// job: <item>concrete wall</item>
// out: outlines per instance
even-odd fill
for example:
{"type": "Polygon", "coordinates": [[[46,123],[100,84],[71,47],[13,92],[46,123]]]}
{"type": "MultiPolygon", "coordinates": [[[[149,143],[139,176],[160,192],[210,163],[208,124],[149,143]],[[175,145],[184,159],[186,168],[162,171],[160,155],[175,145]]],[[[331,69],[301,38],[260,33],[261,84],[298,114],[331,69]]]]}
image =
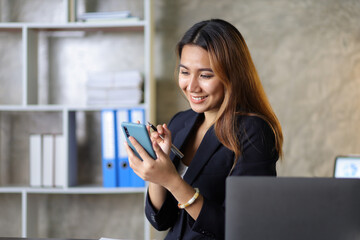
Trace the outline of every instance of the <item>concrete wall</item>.
{"type": "Polygon", "coordinates": [[[332,176],[334,157],[341,154],[360,153],[360,71],[360,39],[359,16],[360,2],[351,0],[305,1],[288,0],[222,1],[210,0],[202,1],[181,0],[183,1],[156,1],[156,74],[158,89],[158,110],[157,114],[158,122],[167,122],[174,112],[187,106],[180,94],[175,100],[172,93],[178,91],[172,76],[175,62],[174,47],[181,36],[195,22],[211,18],[222,18],[234,24],[244,36],[270,101],[282,125],[284,136],[284,159],[278,164],[279,176],[332,176]]]}
{"type": "MultiPolygon", "coordinates": [[[[175,60],[174,47],[184,32],[196,22],[211,18],[222,18],[231,22],[240,30],[248,44],[254,61],[268,96],[283,128],[285,140],[284,145],[284,158],[278,165],[279,176],[313,176],[320,177],[332,175],[334,157],[339,154],[360,153],[360,26],[360,2],[356,0],[299,1],[295,0],[154,0],[155,25],[154,57],[155,74],[157,85],[157,123],[168,122],[173,114],[189,107],[181,95],[174,77],[175,60]]],[[[95,238],[103,236],[118,238],[123,237],[139,238],[138,227],[142,228],[142,210],[137,208],[143,197],[137,195],[120,198],[105,196],[100,199],[93,196],[43,197],[39,199],[39,204],[44,207],[39,213],[39,232],[44,236],[60,237],[95,238]],[[80,225],[70,219],[78,219],[79,214],[83,219],[99,219],[105,223],[103,229],[94,228],[93,222],[81,225],[81,236],[75,228],[80,225]],[[109,209],[102,211],[96,210],[96,206],[102,208],[119,203],[119,209],[110,214],[109,209]],[[124,214],[136,214],[131,223],[123,219],[124,214]],[[65,211],[65,204],[70,204],[70,211],[65,211]],[[127,236],[119,236],[123,231],[128,231],[127,236]],[[57,217],[47,218],[48,214],[57,217]]],[[[20,34],[0,33],[0,103],[5,104],[18,104],[22,101],[15,96],[20,94],[19,68],[21,68],[20,34]]],[[[98,161],[99,151],[92,147],[99,137],[100,132],[96,127],[99,122],[99,114],[86,114],[80,112],[78,118],[80,122],[78,131],[79,141],[79,154],[82,167],[79,173],[79,181],[95,183],[101,182],[101,166],[98,161]]],[[[10,154],[16,153],[16,162],[27,154],[26,140],[19,140],[20,145],[14,151],[7,148],[12,138],[6,137],[16,132],[21,132],[21,124],[26,120],[32,122],[32,114],[1,114],[0,131],[0,185],[9,182],[16,183],[7,170],[13,171],[16,167],[6,162],[10,154]],[[8,125],[14,120],[11,129],[8,125]],[[15,120],[18,115],[22,118],[15,120]]],[[[46,16],[57,22],[63,14],[58,1],[46,1],[32,0],[34,4],[23,5],[22,1],[10,1],[0,0],[1,19],[16,18],[33,19],[34,16],[28,13],[45,10],[38,3],[47,2],[46,8],[60,9],[51,16],[46,16]],[[14,13],[10,14],[3,9],[9,5],[14,13]]],[[[102,37],[96,33],[85,36],[84,45],[79,45],[79,37],[52,40],[44,55],[49,56],[57,52],[55,48],[64,49],[68,46],[76,46],[75,56],[84,57],[82,47],[102,37]]],[[[19,236],[20,212],[16,209],[10,219],[17,224],[9,226],[7,218],[0,217],[0,235],[19,236]]],[[[7,212],[19,201],[19,196],[10,194],[0,196],[0,212],[7,212]]],[[[63,55],[58,55],[44,66],[54,70],[63,55]]],[[[63,75],[76,74],[71,67],[74,62],[68,61],[69,67],[63,62],[62,68],[70,70],[63,75]]],[[[57,102],[61,97],[56,93],[53,100],[41,95],[45,101],[57,102]]],[[[32,127],[48,126],[52,124],[45,120],[32,127]]],[[[121,59],[110,59],[109,68],[114,68],[115,61],[121,62],[121,59]]],[[[26,182],[27,173],[15,178],[22,182],[26,182]]],[[[154,233],[154,238],[162,239],[162,234],[154,233]]],[[[122,40],[115,36],[109,37],[115,41],[122,40]]],[[[40,77],[46,78],[46,70],[40,77]]],[[[112,4],[117,1],[107,1],[112,4]]],[[[78,97],[83,100],[81,93],[78,97]]],[[[60,86],[55,84],[53,88],[60,86]]]]}

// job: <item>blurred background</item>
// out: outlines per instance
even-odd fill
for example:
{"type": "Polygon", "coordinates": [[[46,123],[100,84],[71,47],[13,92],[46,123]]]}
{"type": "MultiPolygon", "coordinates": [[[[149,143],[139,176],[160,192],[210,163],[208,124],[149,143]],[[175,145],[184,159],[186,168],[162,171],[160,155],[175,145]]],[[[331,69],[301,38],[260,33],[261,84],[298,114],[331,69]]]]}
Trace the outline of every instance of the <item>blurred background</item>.
{"type": "Polygon", "coordinates": [[[360,19],[358,12],[360,5],[358,1],[347,0],[313,1],[271,0],[240,1],[156,1],[155,67],[157,83],[157,122],[167,122],[173,113],[188,106],[180,98],[173,98],[174,94],[170,89],[178,90],[173,82],[174,56],[174,46],[181,35],[185,31],[194,23],[208,18],[222,18],[234,24],[242,34],[247,43],[267,94],[283,128],[284,138],[284,158],[278,165],[278,175],[283,176],[332,176],[334,160],[336,155],[360,153],[360,61],[360,27],[357,23],[360,19]]]}
{"type": "MultiPolygon", "coordinates": [[[[214,18],[221,18],[235,25],[246,40],[266,92],[283,128],[284,138],[284,157],[278,164],[278,176],[331,177],[333,173],[334,160],[337,155],[360,154],[360,2],[356,0],[220,0],[153,0],[154,28],[153,63],[156,86],[156,123],[167,123],[175,113],[189,107],[179,90],[174,75],[176,61],[175,46],[185,31],[198,21],[214,18]]],[[[104,64],[108,69],[121,70],[143,65],[143,58],[137,45],[141,45],[143,40],[134,36],[131,41],[116,34],[95,32],[84,35],[76,33],[70,36],[52,36],[48,42],[39,37],[39,87],[50,91],[39,91],[40,102],[56,104],[60,98],[65,102],[84,101],[84,80],[78,69],[101,69],[104,64]],[[116,51],[128,51],[133,56],[130,61],[117,58],[116,51]],[[114,46],[128,44],[135,46],[132,50],[114,46]],[[104,58],[100,65],[93,58],[104,58]],[[53,81],[48,84],[49,73],[53,81]],[[91,46],[95,43],[99,44],[95,49],[91,46]],[[73,79],[80,79],[75,85],[73,79]],[[61,72],[56,71],[61,64],[61,72]],[[90,51],[92,58],[87,57],[90,51]],[[64,90],[63,85],[69,86],[64,90]]],[[[135,230],[144,226],[143,211],[131,206],[133,202],[141,203],[143,195],[125,196],[103,196],[99,204],[94,196],[44,197],[34,197],[35,201],[46,206],[39,215],[43,223],[39,228],[42,236],[96,238],[106,235],[120,238],[123,231],[130,231],[128,237],[138,239],[144,236],[135,230]],[[127,209],[117,212],[106,206],[117,204],[127,209]],[[97,218],[99,223],[80,223],[82,218],[87,220],[97,218]],[[97,203],[101,206],[101,210],[91,211],[97,203]],[[131,223],[125,221],[124,216],[132,216],[131,223]],[[72,210],[66,213],[61,210],[69,206],[72,210]]],[[[12,139],[0,137],[0,183],[5,185],[8,178],[12,176],[21,183],[26,181],[28,166],[23,167],[21,162],[28,153],[27,140],[16,138],[16,134],[29,124],[36,128],[47,126],[55,131],[62,128],[57,113],[34,115],[30,113],[0,113],[0,136],[15,135],[12,139]],[[9,142],[15,142],[18,146],[16,153],[9,152],[9,142]],[[14,165],[11,172],[7,171],[9,163],[14,165]],[[3,159],[14,159],[10,163],[3,159]]],[[[79,162],[83,166],[79,172],[79,182],[100,183],[101,178],[99,113],[79,112],[77,118],[79,122],[77,130],[79,162]]],[[[18,97],[21,93],[21,33],[0,32],[0,104],[19,104],[18,97]]],[[[0,22],[60,22],[65,15],[62,0],[0,0],[0,22]]],[[[0,194],[0,212],[6,212],[9,219],[0,218],[0,236],[18,236],[21,223],[19,204],[21,197],[10,194],[0,194]]],[[[85,0],[91,9],[101,5],[107,10],[119,7],[137,9],[143,5],[143,1],[105,0],[85,0]]],[[[153,238],[162,239],[162,234],[154,233],[153,238]]],[[[133,14],[142,15],[141,10],[133,14]]]]}

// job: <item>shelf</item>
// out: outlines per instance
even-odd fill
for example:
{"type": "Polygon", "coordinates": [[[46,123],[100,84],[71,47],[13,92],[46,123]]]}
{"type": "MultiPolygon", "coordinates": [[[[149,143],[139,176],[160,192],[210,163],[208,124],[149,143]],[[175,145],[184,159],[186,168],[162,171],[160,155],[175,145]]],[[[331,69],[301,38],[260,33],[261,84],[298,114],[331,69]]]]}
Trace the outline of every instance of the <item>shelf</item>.
{"type": "Polygon", "coordinates": [[[0,193],[20,193],[24,192],[24,188],[22,187],[0,187],[0,193]]]}
{"type": "Polygon", "coordinates": [[[106,106],[70,106],[65,108],[69,111],[99,111],[103,109],[111,109],[128,108],[138,108],[136,107],[142,108],[146,108],[145,104],[131,105],[131,106],[127,104],[121,104],[123,105],[110,106],[112,105],[106,106]]]}
{"type": "Polygon", "coordinates": [[[102,30],[106,29],[109,30],[137,30],[135,31],[143,30],[146,25],[146,21],[118,21],[116,22],[98,22],[88,23],[82,22],[60,23],[0,23],[0,30],[13,30],[20,31],[24,28],[35,29],[49,31],[70,31],[70,30],[74,31],[83,30],[83,31],[102,30]]]}
{"type": "Polygon", "coordinates": [[[16,220],[10,218],[12,226],[18,221],[17,227],[13,230],[6,232],[8,227],[1,225],[0,232],[10,236],[14,235],[23,237],[36,236],[52,237],[69,235],[86,236],[78,229],[72,230],[73,223],[61,229],[58,220],[69,223],[74,218],[80,229],[85,228],[86,234],[93,236],[108,229],[108,222],[103,220],[101,229],[94,229],[99,224],[96,217],[92,223],[82,226],[76,218],[82,219],[81,214],[74,212],[80,210],[84,214],[94,214],[116,223],[110,231],[110,235],[127,234],[120,237],[134,239],[150,239],[150,227],[143,215],[143,204],[147,187],[133,188],[106,188],[102,187],[101,126],[101,109],[144,108],[146,120],[154,121],[155,105],[155,84],[153,76],[152,61],[153,29],[152,0],[128,0],[121,3],[117,0],[106,1],[96,0],[72,1],[66,0],[60,1],[36,0],[30,1],[15,0],[16,4],[10,3],[3,4],[1,14],[4,22],[0,22],[0,34],[1,52],[4,58],[0,81],[4,90],[0,98],[0,177],[0,211],[4,213],[18,211],[16,220]],[[92,72],[119,72],[128,70],[140,72],[143,78],[142,91],[142,99],[127,103],[112,105],[88,105],[87,82],[92,72]],[[42,136],[50,134],[62,135],[64,142],[62,161],[65,171],[58,171],[53,168],[56,176],[63,176],[64,182],[61,187],[30,187],[30,136],[35,134],[42,136]],[[101,12],[129,10],[135,18],[122,21],[84,22],[66,22],[84,12],[101,12]],[[122,215],[132,217],[135,229],[129,229],[129,219],[122,219],[122,215]],[[115,211],[111,206],[119,204],[115,211]],[[108,217],[112,214],[115,221],[108,217]],[[143,231],[138,230],[143,227],[143,231]]]}
{"type": "Polygon", "coordinates": [[[23,25],[16,23],[0,23],[0,30],[3,31],[15,31],[19,32],[22,31],[23,25]]]}
{"type": "Polygon", "coordinates": [[[61,111],[65,110],[65,107],[60,105],[25,105],[27,106],[19,105],[0,105],[0,111],[16,111],[23,112],[30,111],[28,112],[37,111],[61,111]]]}
{"type": "Polygon", "coordinates": [[[24,187],[0,187],[0,193],[17,193],[40,194],[136,194],[136,193],[140,194],[144,194],[146,190],[146,187],[134,188],[108,188],[92,186],[87,187],[79,186],[80,187],[58,188],[46,188],[24,187]]]}
{"type": "Polygon", "coordinates": [[[0,105],[0,111],[17,111],[21,112],[44,111],[100,111],[103,109],[110,109],[127,108],[131,108],[136,107],[145,108],[144,104],[133,105],[125,104],[121,104],[123,105],[110,106],[112,105],[106,106],[79,106],[57,105],[0,105]]]}

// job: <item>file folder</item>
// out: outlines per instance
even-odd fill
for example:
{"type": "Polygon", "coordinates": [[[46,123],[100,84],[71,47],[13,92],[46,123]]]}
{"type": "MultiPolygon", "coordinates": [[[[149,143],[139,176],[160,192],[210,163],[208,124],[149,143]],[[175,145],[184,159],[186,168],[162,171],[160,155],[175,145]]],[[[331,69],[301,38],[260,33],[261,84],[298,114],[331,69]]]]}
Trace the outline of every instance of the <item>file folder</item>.
{"type": "Polygon", "coordinates": [[[102,160],[103,182],[103,187],[118,187],[117,179],[117,175],[116,158],[117,155],[116,150],[117,143],[116,138],[116,115],[114,110],[108,110],[106,109],[101,111],[101,127],[102,149],[102,160]]]}
{"type": "Polygon", "coordinates": [[[30,168],[30,186],[35,187],[40,187],[42,184],[42,142],[41,135],[39,134],[31,134],[29,138],[29,158],[30,164],[29,162],[30,168]]]}
{"type": "Polygon", "coordinates": [[[125,109],[117,109],[116,111],[117,129],[117,137],[118,141],[117,148],[117,155],[118,177],[118,186],[121,187],[131,187],[131,178],[132,170],[129,165],[129,162],[127,153],[125,148],[124,143],[126,140],[121,128],[121,123],[124,122],[128,122],[130,117],[130,111],[131,110],[123,108],[125,109]]]}
{"type": "Polygon", "coordinates": [[[45,187],[53,187],[54,185],[54,138],[52,134],[44,134],[42,138],[42,148],[43,146],[42,153],[42,157],[43,163],[42,161],[43,166],[42,170],[42,185],[45,187]]]}
{"type": "Polygon", "coordinates": [[[55,144],[54,145],[54,160],[55,168],[54,175],[55,173],[54,179],[54,183],[55,187],[65,187],[65,182],[66,174],[65,163],[66,159],[65,150],[65,140],[63,135],[61,134],[55,134],[54,137],[55,144]]]}
{"type": "MultiPolygon", "coordinates": [[[[130,122],[135,122],[139,121],[144,124],[145,122],[145,110],[142,108],[132,108],[130,112],[130,122]]],[[[138,176],[133,172],[135,171],[131,171],[131,185],[134,187],[144,187],[145,185],[145,181],[138,176]]]]}

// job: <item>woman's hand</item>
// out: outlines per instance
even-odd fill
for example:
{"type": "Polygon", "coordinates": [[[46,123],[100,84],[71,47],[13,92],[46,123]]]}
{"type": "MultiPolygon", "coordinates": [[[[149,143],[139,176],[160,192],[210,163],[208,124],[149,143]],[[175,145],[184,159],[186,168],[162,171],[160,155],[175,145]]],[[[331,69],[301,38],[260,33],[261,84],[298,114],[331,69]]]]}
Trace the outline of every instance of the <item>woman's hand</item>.
{"type": "MultiPolygon", "coordinates": [[[[161,144],[166,149],[170,152],[171,143],[168,139],[164,138],[164,140],[159,137],[154,136],[153,147],[157,157],[157,159],[155,160],[149,156],[145,149],[136,141],[136,139],[130,136],[129,139],[143,160],[142,162],[135,154],[127,143],[125,141],[125,144],[129,159],[129,164],[130,166],[138,176],[145,180],[153,183],[158,184],[168,189],[173,188],[181,181],[181,177],[177,172],[175,167],[169,157],[167,153],[164,152],[160,145],[161,144]],[[156,142],[159,141],[160,143],[156,142]]],[[[166,131],[171,132],[166,128],[161,128],[164,129],[163,134],[166,134],[166,131]]],[[[158,133],[161,134],[161,131],[158,133]]]]}
{"type": "Polygon", "coordinates": [[[169,155],[171,150],[171,144],[172,146],[171,139],[171,133],[166,124],[162,124],[164,125],[157,125],[157,131],[150,131],[150,126],[147,126],[148,131],[149,131],[152,142],[156,141],[159,145],[165,154],[169,155]]]}

